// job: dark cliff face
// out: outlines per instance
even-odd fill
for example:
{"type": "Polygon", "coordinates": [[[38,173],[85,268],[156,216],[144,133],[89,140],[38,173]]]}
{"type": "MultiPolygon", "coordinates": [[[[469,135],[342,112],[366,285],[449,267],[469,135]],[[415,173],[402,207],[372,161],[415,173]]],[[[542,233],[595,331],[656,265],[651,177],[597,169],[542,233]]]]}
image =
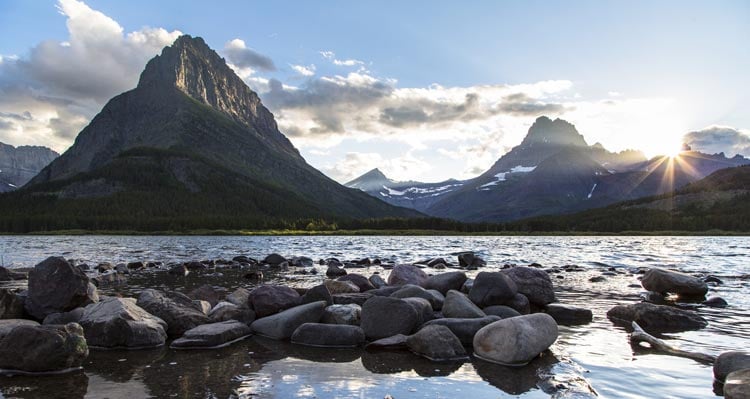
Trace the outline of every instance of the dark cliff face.
{"type": "Polygon", "coordinates": [[[60,155],[47,147],[35,146],[22,146],[16,147],[0,143],[0,192],[5,192],[14,190],[23,186],[41,170],[60,155]]]}

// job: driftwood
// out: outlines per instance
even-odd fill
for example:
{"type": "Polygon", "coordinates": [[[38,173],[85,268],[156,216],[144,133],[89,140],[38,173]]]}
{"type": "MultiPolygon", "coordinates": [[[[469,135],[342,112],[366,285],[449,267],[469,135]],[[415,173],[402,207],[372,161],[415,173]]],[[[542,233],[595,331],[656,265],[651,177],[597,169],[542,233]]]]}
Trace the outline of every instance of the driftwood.
{"type": "Polygon", "coordinates": [[[700,362],[713,363],[716,359],[716,357],[708,354],[686,351],[672,347],[664,341],[653,336],[644,331],[634,320],[632,324],[633,331],[630,337],[631,343],[638,345],[642,342],[648,343],[654,349],[665,353],[671,355],[689,358],[700,362]]]}

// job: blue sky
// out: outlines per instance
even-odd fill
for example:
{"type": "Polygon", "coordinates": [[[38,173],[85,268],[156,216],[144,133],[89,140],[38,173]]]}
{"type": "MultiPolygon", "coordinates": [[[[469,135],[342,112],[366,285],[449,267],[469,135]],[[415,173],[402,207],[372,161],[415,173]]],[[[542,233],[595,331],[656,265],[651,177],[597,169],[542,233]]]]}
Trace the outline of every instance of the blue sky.
{"type": "Polygon", "coordinates": [[[650,155],[672,150],[687,133],[718,126],[726,132],[709,150],[746,153],[750,146],[746,128],[750,128],[750,3],[745,1],[606,1],[346,2],[222,2],[220,6],[200,1],[36,1],[2,0],[0,11],[0,140],[14,144],[45,144],[62,151],[110,96],[133,87],[144,64],[178,33],[201,36],[231,63],[230,49],[263,55],[273,60],[275,71],[251,65],[232,65],[276,114],[283,131],[289,135],[310,163],[342,182],[376,165],[395,178],[435,181],[451,177],[465,178],[478,174],[512,146],[518,144],[535,117],[544,114],[572,121],[591,144],[599,141],[612,150],[641,149],[650,155]],[[107,58],[133,60],[106,83],[106,64],[93,71],[103,75],[73,86],[60,81],[77,82],[76,69],[83,75],[87,67],[64,69],[58,64],[95,66],[107,58]],[[64,109],[21,96],[20,85],[68,101],[64,109]],[[327,106],[303,107],[294,98],[316,99],[327,106]],[[134,31],[150,38],[144,42],[128,37],[134,31]],[[270,82],[280,82],[280,91],[272,92],[270,82]],[[120,40],[112,33],[120,26],[120,40]]]}

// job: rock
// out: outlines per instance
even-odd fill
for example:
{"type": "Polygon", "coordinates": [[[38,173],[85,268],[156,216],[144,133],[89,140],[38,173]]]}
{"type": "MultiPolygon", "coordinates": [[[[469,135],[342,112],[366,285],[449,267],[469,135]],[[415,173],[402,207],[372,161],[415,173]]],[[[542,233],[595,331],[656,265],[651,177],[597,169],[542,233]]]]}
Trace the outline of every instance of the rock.
{"type": "Polygon", "coordinates": [[[450,290],[447,294],[443,305],[442,312],[445,318],[480,318],[486,316],[483,311],[472,302],[466,295],[454,290],[450,290]]]}
{"type": "Polygon", "coordinates": [[[296,329],[304,323],[318,323],[327,304],[323,301],[319,301],[294,307],[273,315],[258,319],[252,323],[251,328],[257,333],[264,336],[275,339],[286,339],[290,338],[296,329]]]}
{"type": "Polygon", "coordinates": [[[300,304],[301,298],[299,294],[293,289],[285,286],[271,285],[265,285],[256,288],[250,292],[249,299],[249,303],[256,313],[256,317],[261,318],[271,315],[300,304]]]}
{"type": "Polygon", "coordinates": [[[415,334],[408,337],[406,341],[408,347],[411,351],[432,361],[443,361],[463,359],[467,357],[466,352],[461,342],[453,333],[450,329],[442,325],[429,325],[421,329],[415,334]]]}
{"type": "Polygon", "coordinates": [[[286,258],[276,253],[273,253],[265,257],[262,262],[263,263],[269,264],[275,266],[277,266],[284,262],[288,262],[286,258]]]}
{"type": "Polygon", "coordinates": [[[707,321],[702,317],[694,312],[680,309],[664,305],[657,305],[643,302],[629,305],[619,305],[614,307],[607,312],[607,317],[616,324],[623,324],[628,328],[633,320],[636,322],[645,330],[651,332],[675,332],[689,330],[695,330],[703,328],[708,325],[707,321]]]}
{"type": "Polygon", "coordinates": [[[416,326],[417,328],[424,323],[433,319],[434,315],[433,309],[429,302],[426,299],[413,297],[403,298],[404,302],[405,301],[414,308],[418,315],[417,325],[416,326]]]}
{"type": "Polygon", "coordinates": [[[531,304],[542,306],[555,301],[555,296],[551,279],[547,273],[542,270],[528,267],[518,266],[503,270],[503,273],[507,274],[516,284],[519,293],[523,294],[531,304]]]}
{"type": "Polygon", "coordinates": [[[42,324],[47,325],[62,324],[75,323],[79,323],[84,314],[84,308],[77,308],[67,312],[53,313],[45,317],[42,324]]]}
{"type": "Polygon", "coordinates": [[[208,314],[208,315],[212,323],[234,320],[240,321],[248,325],[256,319],[255,313],[253,310],[246,307],[241,307],[229,302],[219,302],[208,314]]]}
{"type": "Polygon", "coordinates": [[[204,314],[201,310],[197,309],[191,299],[183,294],[176,292],[168,292],[164,293],[151,289],[146,289],[141,292],[136,304],[151,314],[161,319],[168,324],[166,331],[169,337],[180,337],[188,330],[209,322],[208,316],[204,314]]]}
{"type": "Polygon", "coordinates": [[[144,269],[146,265],[145,262],[141,261],[137,261],[135,262],[130,262],[126,265],[129,270],[137,270],[144,269]]]}
{"type": "Polygon", "coordinates": [[[298,257],[293,257],[290,262],[291,265],[297,267],[303,267],[307,268],[309,267],[313,267],[313,261],[311,258],[304,256],[296,256],[298,257]]]}
{"type": "Polygon", "coordinates": [[[470,278],[468,278],[461,287],[460,292],[461,292],[468,295],[474,283],[474,279],[470,278]]]}
{"type": "Polygon", "coordinates": [[[361,346],[365,341],[365,335],[363,331],[359,326],[343,324],[335,324],[305,323],[298,327],[291,336],[291,342],[297,344],[316,347],[347,348],[351,348],[361,346]]]}
{"type": "Polygon", "coordinates": [[[326,272],[326,276],[330,278],[334,278],[346,275],[347,271],[334,264],[329,264],[326,272]]]}
{"type": "Polygon", "coordinates": [[[373,340],[384,338],[399,334],[410,334],[417,326],[419,316],[414,307],[404,300],[396,298],[374,296],[366,301],[362,307],[361,320],[361,326],[367,338],[373,340]]]}
{"type": "Polygon", "coordinates": [[[110,348],[126,348],[130,349],[162,346],[167,338],[166,329],[168,324],[136,305],[136,300],[132,298],[119,298],[109,297],[98,303],[89,305],[85,307],[79,323],[83,329],[88,345],[97,347],[110,348]]]}
{"type": "Polygon", "coordinates": [[[494,315],[500,317],[501,319],[505,319],[522,315],[523,314],[512,308],[508,306],[500,305],[493,305],[495,306],[490,306],[482,309],[484,313],[489,316],[494,315]]]}
{"type": "Polygon", "coordinates": [[[332,295],[339,294],[356,293],[360,292],[358,286],[353,283],[348,281],[326,280],[324,284],[328,290],[332,295]]]}
{"type": "Polygon", "coordinates": [[[718,381],[724,381],[729,374],[734,371],[750,368],[750,352],[738,351],[728,351],[730,352],[725,352],[719,355],[714,362],[713,369],[714,378],[718,381]]]}
{"type": "Polygon", "coordinates": [[[602,276],[594,276],[588,279],[589,282],[595,283],[607,281],[606,277],[602,276]]]}
{"type": "Polygon", "coordinates": [[[206,349],[223,347],[246,338],[252,334],[252,330],[247,324],[234,320],[205,324],[186,331],[182,337],[173,341],[169,347],[179,349],[206,349]]]}
{"type": "Polygon", "coordinates": [[[504,273],[498,272],[479,272],[474,280],[474,283],[469,293],[469,299],[480,307],[484,307],[502,304],[510,300],[516,295],[518,290],[514,281],[504,273]]]}
{"type": "Polygon", "coordinates": [[[0,265],[0,281],[4,281],[23,280],[27,279],[26,273],[17,272],[4,267],[0,265]]]}
{"type": "Polygon", "coordinates": [[[336,304],[356,304],[362,306],[366,301],[370,299],[373,295],[369,293],[352,293],[350,294],[340,294],[332,295],[333,303],[336,304]]]}
{"type": "Polygon", "coordinates": [[[98,295],[96,289],[85,274],[62,257],[50,257],[36,265],[29,274],[28,288],[28,296],[25,302],[26,312],[37,319],[42,320],[51,313],[63,312],[98,301],[98,295]]]}
{"type": "Polygon", "coordinates": [[[434,289],[440,292],[441,294],[446,295],[449,290],[460,290],[467,278],[465,272],[455,271],[453,272],[448,272],[435,275],[428,277],[428,278],[425,284],[425,288],[430,289],[434,289]]]}
{"type": "Polygon", "coordinates": [[[4,289],[0,289],[0,319],[19,319],[23,317],[24,313],[24,300],[14,292],[12,290],[3,288],[4,289]]]}
{"type": "Polygon", "coordinates": [[[209,302],[201,300],[193,300],[193,302],[197,309],[199,310],[206,315],[208,315],[212,308],[211,304],[209,302]]]}
{"type": "Polygon", "coordinates": [[[474,337],[473,346],[475,355],[480,358],[495,363],[512,366],[518,366],[525,365],[551,346],[556,340],[558,336],[558,329],[557,324],[551,316],[542,313],[524,315],[494,322],[480,329],[474,337]]]}
{"type": "Polygon", "coordinates": [[[723,298],[715,296],[711,297],[710,297],[705,301],[701,303],[706,306],[719,308],[723,308],[728,306],[728,303],[723,298]]]}
{"type": "Polygon", "coordinates": [[[464,253],[458,254],[458,261],[460,266],[465,267],[473,267],[473,268],[485,266],[486,262],[472,252],[468,252],[464,253]]]}
{"type": "Polygon", "coordinates": [[[31,373],[42,372],[58,372],[80,367],[88,355],[89,351],[81,326],[74,323],[64,325],[51,325],[45,326],[21,325],[14,328],[0,339],[0,370],[14,370],[31,373]]]}
{"type": "Polygon", "coordinates": [[[478,330],[496,321],[501,320],[501,318],[497,316],[487,316],[479,318],[442,318],[429,321],[422,327],[424,328],[431,325],[439,325],[447,327],[460,341],[464,346],[471,346],[473,343],[473,339],[478,330]]]}
{"type": "Polygon", "coordinates": [[[727,376],[723,389],[724,399],[746,399],[750,398],[750,368],[734,371],[727,376]]]}
{"type": "Polygon", "coordinates": [[[401,264],[395,266],[391,271],[388,277],[387,281],[389,285],[401,285],[412,284],[424,287],[428,278],[427,274],[415,265],[407,264],[401,264]]]}
{"type": "Polygon", "coordinates": [[[184,265],[187,270],[192,271],[206,270],[209,268],[208,265],[198,261],[189,261],[184,263],[184,265]]]}
{"type": "Polygon", "coordinates": [[[189,292],[187,296],[195,300],[200,300],[207,301],[210,305],[212,307],[216,306],[222,299],[226,294],[226,290],[222,288],[218,289],[208,284],[205,284],[189,292]]]}
{"type": "Polygon", "coordinates": [[[442,307],[441,298],[437,297],[423,288],[416,285],[408,284],[403,286],[399,290],[390,295],[391,297],[398,298],[422,298],[426,300],[430,303],[432,309],[438,310],[442,307]]]}
{"type": "Polygon", "coordinates": [[[168,271],[170,275],[182,276],[186,276],[190,273],[189,272],[188,268],[183,264],[178,264],[180,265],[175,265],[170,267],[168,271]]]}
{"type": "Polygon", "coordinates": [[[226,301],[236,305],[239,307],[244,307],[249,306],[250,291],[244,288],[238,288],[226,297],[226,301]]]}
{"type": "Polygon", "coordinates": [[[380,339],[369,343],[366,347],[368,349],[400,349],[408,347],[406,343],[408,336],[402,334],[398,334],[393,336],[380,339]]]}
{"type": "Polygon", "coordinates": [[[307,290],[301,299],[301,304],[303,304],[320,301],[325,301],[329,305],[333,305],[333,299],[326,285],[322,284],[321,285],[315,286],[307,290]]]}
{"type": "Polygon", "coordinates": [[[720,285],[724,284],[722,280],[716,276],[710,275],[705,278],[704,279],[703,281],[707,283],[713,283],[719,285],[720,285]]]}
{"type": "Polygon", "coordinates": [[[646,272],[641,281],[641,283],[645,289],[659,293],[671,293],[686,296],[704,296],[708,291],[708,286],[705,282],[695,277],[686,274],[659,268],[652,268],[646,272]]]}
{"type": "Polygon", "coordinates": [[[368,279],[368,278],[360,274],[354,273],[350,273],[337,279],[339,281],[345,281],[350,282],[356,285],[360,292],[365,292],[376,288],[368,279]]]}
{"type": "Polygon", "coordinates": [[[0,321],[0,340],[12,330],[16,327],[23,325],[28,326],[39,326],[38,322],[32,320],[20,319],[4,319],[0,321]]]}
{"type": "Polygon", "coordinates": [[[390,286],[386,285],[386,286],[373,290],[368,291],[367,294],[369,294],[375,296],[389,296],[391,295],[402,288],[404,286],[390,286]]]}
{"type": "Polygon", "coordinates": [[[574,306],[555,303],[546,305],[545,312],[554,318],[557,323],[563,325],[574,325],[585,324],[591,322],[593,318],[593,314],[591,310],[574,306]]]}
{"type": "Polygon", "coordinates": [[[378,289],[383,287],[387,285],[386,281],[378,274],[372,274],[368,279],[368,281],[372,284],[375,289],[378,289]]]}
{"type": "Polygon", "coordinates": [[[119,285],[127,283],[127,278],[125,275],[112,271],[100,274],[90,279],[90,280],[97,288],[100,287],[119,285]]]}
{"type": "Polygon", "coordinates": [[[444,303],[445,297],[443,294],[436,290],[432,289],[430,289],[426,290],[426,292],[432,295],[434,299],[435,300],[431,302],[433,305],[434,310],[438,311],[441,310],[444,303]]]}
{"type": "Polygon", "coordinates": [[[356,304],[348,304],[344,305],[331,305],[326,307],[321,318],[321,322],[327,324],[340,324],[355,325],[359,326],[361,321],[361,306],[356,304]]]}

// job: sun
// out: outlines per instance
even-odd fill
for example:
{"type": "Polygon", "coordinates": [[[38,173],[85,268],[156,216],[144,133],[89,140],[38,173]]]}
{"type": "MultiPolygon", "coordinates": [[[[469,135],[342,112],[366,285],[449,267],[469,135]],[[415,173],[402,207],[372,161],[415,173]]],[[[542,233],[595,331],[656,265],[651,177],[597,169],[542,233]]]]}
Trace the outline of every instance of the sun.
{"type": "Polygon", "coordinates": [[[667,138],[661,139],[654,139],[648,144],[649,150],[645,152],[652,154],[650,156],[661,156],[665,157],[674,158],[679,157],[680,153],[683,152],[683,145],[680,139],[667,138]]]}

